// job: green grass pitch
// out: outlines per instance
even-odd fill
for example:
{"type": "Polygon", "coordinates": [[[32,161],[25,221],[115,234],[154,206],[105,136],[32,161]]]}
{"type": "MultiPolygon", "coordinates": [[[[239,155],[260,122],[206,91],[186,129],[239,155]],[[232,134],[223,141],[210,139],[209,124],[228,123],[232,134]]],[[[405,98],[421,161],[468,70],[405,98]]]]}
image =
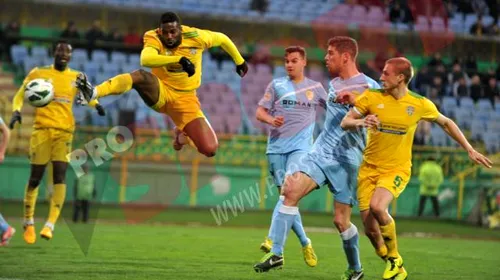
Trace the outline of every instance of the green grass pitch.
{"type": "MultiPolygon", "coordinates": [[[[0,279],[184,279],[311,279],[338,279],[346,266],[342,245],[338,234],[330,230],[322,230],[316,227],[331,229],[331,216],[324,214],[303,214],[304,225],[311,227],[309,234],[319,259],[318,267],[310,268],[304,263],[297,238],[291,233],[287,241],[284,269],[262,274],[255,273],[251,267],[264,255],[257,249],[266,234],[270,216],[270,212],[246,212],[230,218],[227,223],[217,227],[209,210],[165,209],[147,221],[132,224],[125,222],[121,208],[100,207],[98,215],[100,221],[87,224],[74,224],[70,222],[71,206],[67,205],[54,233],[54,237],[50,242],[38,238],[36,244],[27,246],[22,239],[21,216],[21,203],[0,205],[0,210],[18,230],[10,245],[0,248],[0,279]]],[[[398,225],[400,251],[404,258],[410,279],[500,279],[500,232],[481,229],[453,222],[399,219],[398,225]],[[416,237],[441,233],[441,237],[416,237]]],[[[366,275],[364,279],[380,279],[385,265],[375,254],[367,238],[363,235],[360,240],[361,256],[366,275]]],[[[37,233],[41,228],[48,208],[42,204],[37,206],[37,233]]],[[[356,216],[353,221],[361,228],[360,220],[356,216]]]]}

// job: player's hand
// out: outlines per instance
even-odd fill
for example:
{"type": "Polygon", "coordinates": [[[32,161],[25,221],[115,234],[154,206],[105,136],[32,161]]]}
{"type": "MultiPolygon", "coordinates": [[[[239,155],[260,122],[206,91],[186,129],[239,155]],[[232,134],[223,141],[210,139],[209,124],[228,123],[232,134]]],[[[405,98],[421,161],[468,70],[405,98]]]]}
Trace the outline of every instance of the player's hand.
{"type": "Polygon", "coordinates": [[[21,114],[19,111],[14,111],[11,118],[9,125],[9,127],[11,130],[13,129],[16,122],[22,123],[22,119],[21,114]]]}
{"type": "Polygon", "coordinates": [[[477,164],[478,164],[482,165],[488,168],[491,168],[493,163],[492,162],[490,159],[478,152],[474,149],[472,149],[468,151],[469,158],[477,164]]]}
{"type": "Polygon", "coordinates": [[[96,103],[95,108],[97,111],[99,116],[106,116],[106,114],[105,110],[102,106],[101,104],[97,104],[96,103]]]}
{"type": "Polygon", "coordinates": [[[242,64],[236,66],[236,70],[237,74],[241,77],[244,77],[248,71],[248,66],[245,60],[242,64]]]}
{"type": "Polygon", "coordinates": [[[188,75],[189,78],[195,74],[195,67],[193,63],[187,58],[186,57],[182,57],[179,61],[179,63],[182,67],[182,68],[188,75]]]}
{"type": "Polygon", "coordinates": [[[362,126],[368,128],[378,128],[380,124],[380,122],[376,115],[368,115],[363,119],[362,126]]]}
{"type": "Polygon", "coordinates": [[[281,127],[284,123],[284,117],[282,116],[276,116],[278,117],[274,117],[271,124],[274,127],[281,127]]]}
{"type": "Polygon", "coordinates": [[[346,91],[342,91],[337,96],[336,95],[335,102],[338,103],[345,105],[353,105],[355,104],[356,96],[354,93],[346,91]]]}

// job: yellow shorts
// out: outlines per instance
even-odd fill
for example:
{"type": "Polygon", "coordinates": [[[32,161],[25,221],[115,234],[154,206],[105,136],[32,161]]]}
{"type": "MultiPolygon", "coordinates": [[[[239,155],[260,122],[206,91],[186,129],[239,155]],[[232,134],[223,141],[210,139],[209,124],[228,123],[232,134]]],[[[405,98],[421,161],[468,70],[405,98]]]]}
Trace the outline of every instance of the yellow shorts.
{"type": "Polygon", "coordinates": [[[385,169],[363,162],[358,173],[358,187],[357,194],[360,211],[369,210],[370,202],[376,188],[384,188],[390,191],[396,199],[403,192],[410,178],[411,170],[405,169],[385,169]]]}
{"type": "Polygon", "coordinates": [[[164,84],[161,80],[157,78],[159,83],[159,101],[152,107],[155,111],[169,115],[178,129],[182,130],[188,123],[199,118],[206,118],[201,108],[201,105],[196,95],[196,91],[192,91],[180,92],[173,89],[164,84]]]}
{"type": "Polygon", "coordinates": [[[41,129],[34,129],[31,136],[30,143],[30,160],[32,164],[43,165],[47,164],[50,161],[68,162],[67,154],[71,152],[73,133],[72,133],[58,129],[50,128],[45,128],[41,129]]]}

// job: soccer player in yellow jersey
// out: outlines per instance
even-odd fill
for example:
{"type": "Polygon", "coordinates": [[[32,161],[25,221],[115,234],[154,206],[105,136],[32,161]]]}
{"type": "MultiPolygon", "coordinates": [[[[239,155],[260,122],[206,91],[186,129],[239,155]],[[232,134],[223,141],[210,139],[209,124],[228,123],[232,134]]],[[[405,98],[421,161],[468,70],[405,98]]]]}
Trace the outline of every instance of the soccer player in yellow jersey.
{"type": "Polygon", "coordinates": [[[166,12],[161,17],[158,29],[147,31],[144,35],[144,45],[141,55],[141,65],[152,69],[152,73],[142,70],[116,76],[97,86],[95,88],[89,84],[84,74],[80,75],[77,81],[77,86],[87,101],[113,94],[121,94],[135,88],[146,104],[156,111],[166,114],[171,117],[176,126],[176,135],[173,147],[178,151],[187,141],[185,134],[192,140],[198,151],[208,157],[214,156],[218,147],[218,141],[213,130],[207,121],[201,109],[196,92],[201,83],[202,53],[205,49],[220,46],[231,56],[236,65],[236,71],[242,78],[249,68],[234,44],[227,36],[221,33],[198,29],[182,25],[178,16],[172,12],[166,12]]]}
{"type": "Polygon", "coordinates": [[[393,199],[398,197],[404,190],[410,178],[413,137],[419,120],[435,122],[468,152],[470,159],[476,163],[491,167],[491,161],[472,147],[456,124],[451,120],[439,113],[435,105],[428,99],[410,91],[407,86],[413,75],[413,69],[410,61],[405,58],[400,57],[387,60],[380,79],[383,83],[383,90],[377,90],[369,89],[356,98],[354,94],[345,92],[338,96],[339,101],[355,105],[341,122],[342,129],[349,129],[368,128],[367,143],[364,153],[363,161],[358,174],[358,196],[359,206],[366,233],[376,250],[377,254],[385,260],[387,265],[383,275],[383,279],[406,279],[407,273],[403,267],[403,260],[398,251],[395,222],[388,212],[388,208],[393,199]]]}
{"type": "MultiPolygon", "coordinates": [[[[39,78],[50,80],[54,88],[54,99],[46,106],[35,110],[33,129],[30,141],[30,150],[31,174],[26,188],[24,200],[24,240],[29,244],[35,243],[36,239],[34,224],[34,214],[39,185],[44,173],[46,165],[51,161],[53,168],[53,178],[54,188],[51,200],[48,220],[40,233],[41,237],[47,240],[52,239],[54,227],[64,202],[66,190],[65,177],[68,161],[67,154],[71,153],[71,149],[74,127],[74,118],[72,110],[73,101],[78,92],[74,85],[78,72],[67,67],[72,55],[72,48],[70,44],[62,41],[57,43],[54,52],[54,64],[49,66],[35,68],[28,74],[13,100],[13,114],[9,125],[12,130],[16,122],[21,123],[21,111],[23,104],[25,87],[31,80],[39,78]]],[[[100,115],[104,115],[104,109],[94,102],[89,104],[95,106],[100,115]]]]}

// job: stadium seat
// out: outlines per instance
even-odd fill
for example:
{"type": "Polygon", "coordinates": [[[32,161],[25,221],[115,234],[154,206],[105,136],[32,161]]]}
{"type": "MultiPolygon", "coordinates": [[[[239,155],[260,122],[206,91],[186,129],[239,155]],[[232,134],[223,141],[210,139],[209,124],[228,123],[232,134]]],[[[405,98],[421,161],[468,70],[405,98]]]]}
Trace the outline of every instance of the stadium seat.
{"type": "Polygon", "coordinates": [[[434,126],[431,129],[431,141],[433,145],[438,146],[447,146],[447,136],[445,132],[439,127],[435,126],[437,125],[432,125],[434,126]]]}
{"type": "Polygon", "coordinates": [[[482,136],[486,129],[486,125],[482,120],[478,119],[474,119],[471,124],[471,134],[470,138],[473,140],[482,140],[483,137],[482,136]]]}
{"type": "Polygon", "coordinates": [[[48,51],[46,47],[40,46],[33,46],[31,49],[31,54],[30,58],[35,60],[41,64],[43,63],[44,59],[48,57],[48,51]]]}
{"type": "Polygon", "coordinates": [[[91,61],[92,61],[100,65],[108,64],[109,63],[108,56],[107,52],[103,50],[93,50],[91,54],[91,61]]]}
{"type": "Polygon", "coordinates": [[[469,97],[461,97],[459,100],[459,106],[461,110],[465,110],[471,113],[475,110],[474,101],[469,97]]]}
{"type": "Polygon", "coordinates": [[[471,111],[464,110],[460,109],[461,110],[457,110],[455,116],[456,123],[457,123],[459,127],[467,129],[471,129],[470,128],[472,122],[471,115],[471,111]]]}
{"type": "Polygon", "coordinates": [[[88,61],[88,58],[87,51],[83,49],[74,49],[72,54],[71,63],[75,65],[75,69],[82,69],[83,65],[88,61]]]}
{"type": "Polygon", "coordinates": [[[140,55],[138,54],[132,54],[130,55],[129,55],[128,59],[128,63],[135,65],[138,69],[140,65],[140,55]]]}
{"type": "Polygon", "coordinates": [[[457,100],[455,97],[445,96],[442,101],[442,106],[444,113],[445,114],[449,117],[455,118],[455,112],[458,106],[457,105],[457,100]]]}
{"type": "Polygon", "coordinates": [[[102,65],[102,72],[100,72],[109,78],[110,78],[117,75],[120,72],[119,65],[114,63],[107,63],[102,65]]]}
{"type": "Polygon", "coordinates": [[[86,61],[88,62],[84,63],[83,70],[89,78],[95,82],[95,79],[99,71],[99,65],[96,63],[92,61],[86,61]]]}
{"type": "Polygon", "coordinates": [[[26,47],[22,45],[13,45],[10,50],[10,52],[12,59],[13,63],[17,65],[22,65],[24,61],[28,56],[28,51],[26,47]]]}
{"type": "Polygon", "coordinates": [[[488,99],[479,99],[477,102],[477,109],[478,111],[489,112],[493,111],[493,106],[490,100],[488,99]]]}
{"type": "Polygon", "coordinates": [[[486,147],[487,152],[491,154],[495,153],[500,152],[500,133],[498,132],[488,132],[484,134],[484,138],[483,140],[486,147]]]}
{"type": "Polygon", "coordinates": [[[114,51],[111,54],[111,62],[115,64],[119,67],[121,68],[127,61],[127,57],[125,53],[114,51]]]}
{"type": "Polygon", "coordinates": [[[36,67],[41,66],[43,66],[37,62],[37,61],[29,59],[25,59],[23,62],[23,69],[25,74],[27,75],[30,71],[36,67]]]}

